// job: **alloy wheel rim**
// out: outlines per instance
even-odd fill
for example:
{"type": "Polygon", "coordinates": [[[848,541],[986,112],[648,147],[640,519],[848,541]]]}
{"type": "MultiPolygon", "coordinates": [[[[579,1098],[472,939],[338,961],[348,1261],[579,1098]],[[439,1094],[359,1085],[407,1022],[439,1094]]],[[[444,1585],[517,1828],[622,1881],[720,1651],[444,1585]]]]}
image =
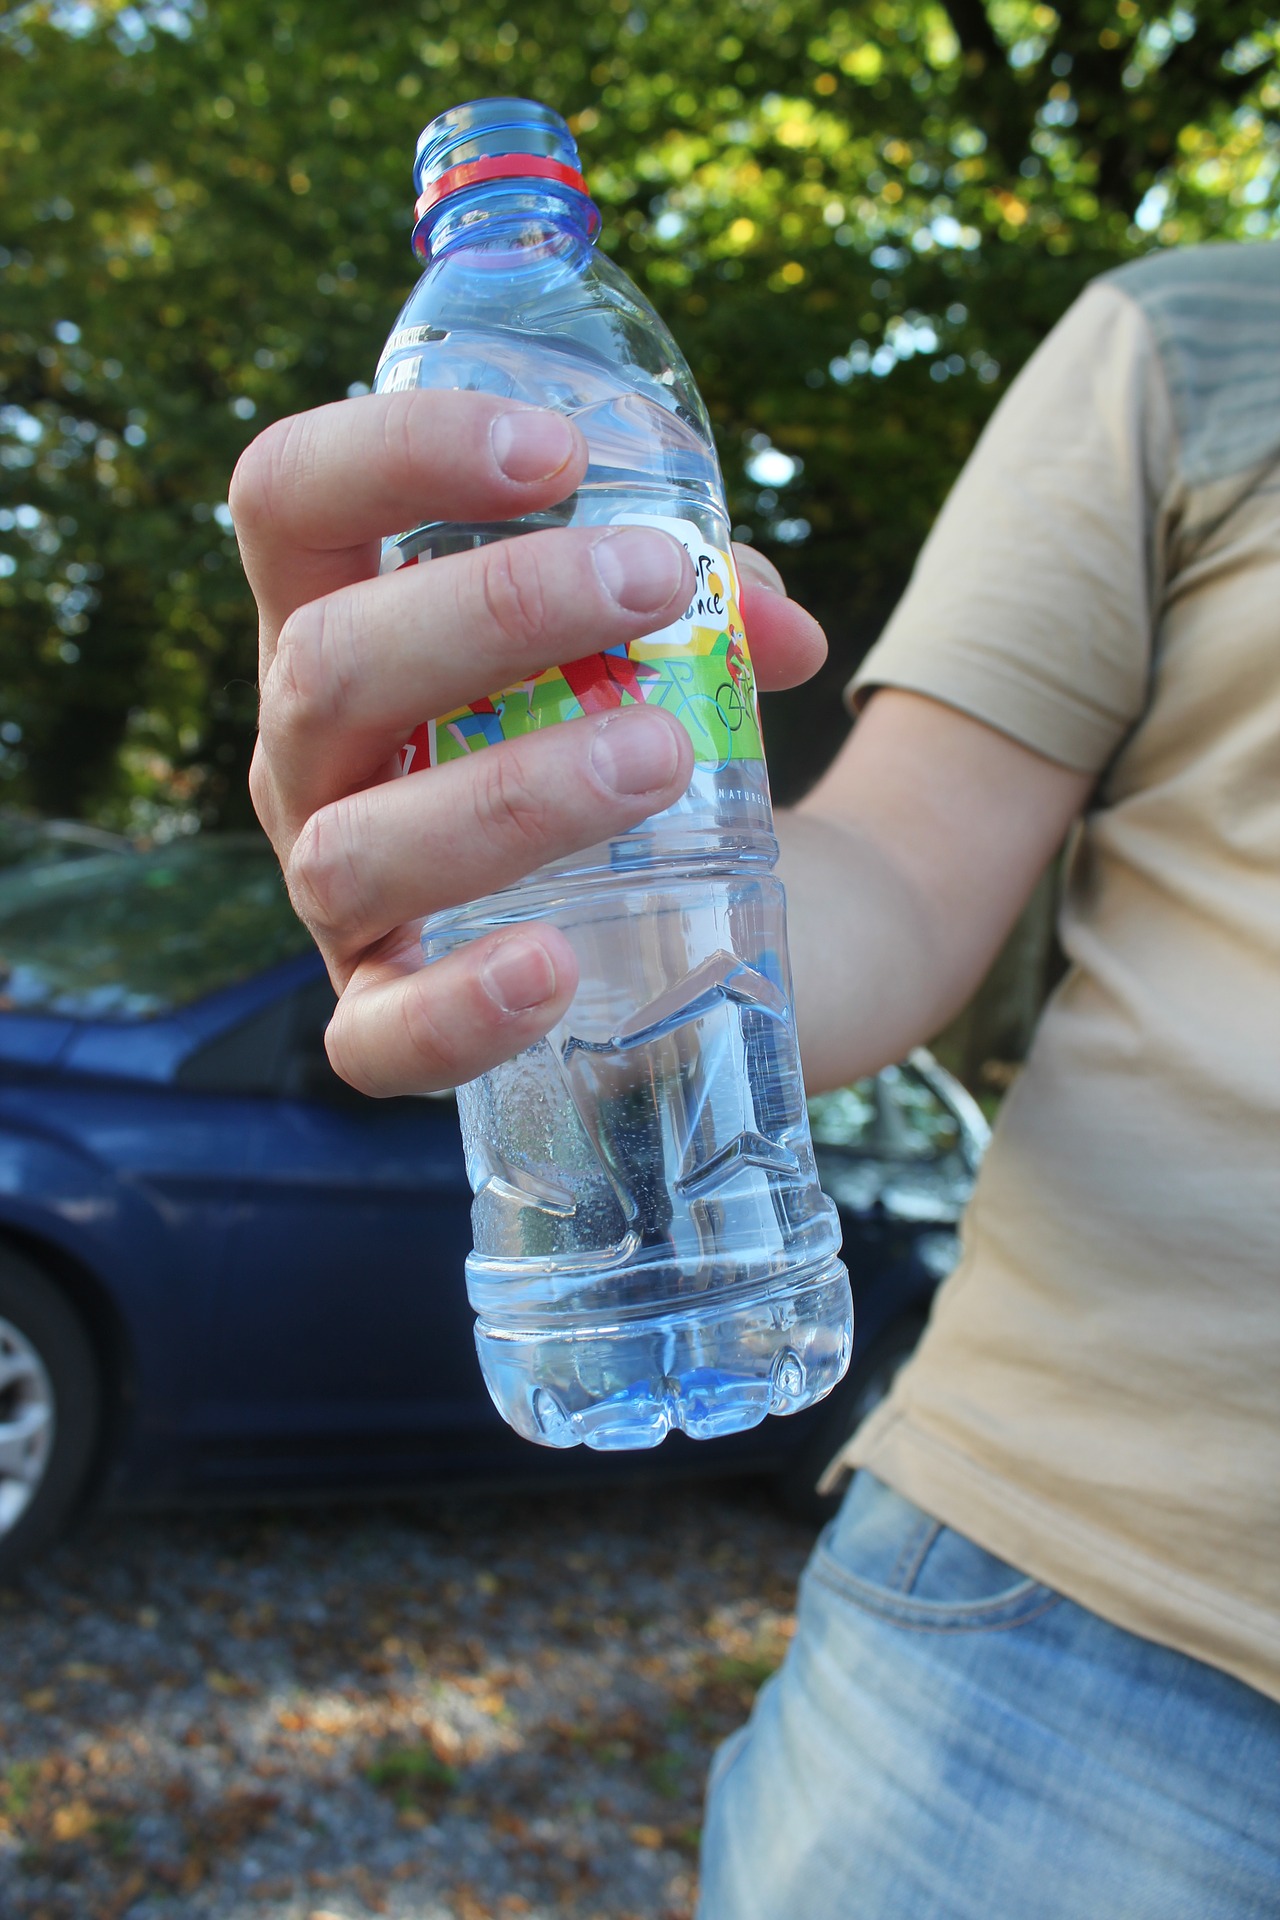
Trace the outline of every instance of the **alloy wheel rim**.
{"type": "Polygon", "coordinates": [[[37,1350],[17,1326],[0,1315],[0,1539],[12,1531],[32,1503],[47,1470],[55,1436],[56,1406],[52,1380],[37,1350]]]}

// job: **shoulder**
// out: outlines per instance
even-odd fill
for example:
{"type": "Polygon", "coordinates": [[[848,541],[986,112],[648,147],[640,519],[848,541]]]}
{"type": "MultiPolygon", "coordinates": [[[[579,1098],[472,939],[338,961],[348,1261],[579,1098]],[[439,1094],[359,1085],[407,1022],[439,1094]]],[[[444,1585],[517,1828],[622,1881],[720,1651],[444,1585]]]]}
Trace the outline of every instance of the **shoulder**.
{"type": "Polygon", "coordinates": [[[1249,243],[1222,242],[1156,251],[1100,276],[1099,284],[1112,284],[1154,314],[1193,317],[1208,304],[1218,310],[1235,295],[1258,298],[1271,312],[1280,304],[1280,240],[1249,243]]]}
{"type": "Polygon", "coordinates": [[[1205,485],[1267,465],[1280,455],[1280,241],[1241,244],[1221,243],[1154,253],[1101,277],[1094,285],[1121,293],[1143,313],[1161,362],[1177,427],[1183,473],[1189,485],[1205,485]]]}

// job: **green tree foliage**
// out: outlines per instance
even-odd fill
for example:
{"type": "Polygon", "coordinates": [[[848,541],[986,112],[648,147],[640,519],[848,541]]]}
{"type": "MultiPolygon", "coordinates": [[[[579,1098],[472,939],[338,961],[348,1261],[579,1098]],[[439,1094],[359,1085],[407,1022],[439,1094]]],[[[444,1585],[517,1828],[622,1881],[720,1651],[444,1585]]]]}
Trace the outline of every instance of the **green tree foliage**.
{"type": "Polygon", "coordinates": [[[872,0],[837,8],[810,1],[422,0],[395,8],[221,0],[120,4],[21,5],[0,19],[0,797],[114,820],[176,805],[224,825],[242,816],[253,707],[253,620],[225,510],[228,477],[241,447],[269,419],[337,397],[370,375],[384,333],[415,272],[407,246],[412,148],[420,125],[449,104],[485,93],[531,93],[570,116],[605,219],[603,243],[645,287],[686,347],[716,423],[734,511],[827,620],[835,651],[826,686],[775,701],[770,734],[787,791],[815,771],[842,731],[835,686],[899,589],[936,508],[1007,380],[1089,276],[1150,246],[1274,231],[1278,154],[1277,18],[1249,0],[1165,6],[1146,0],[872,0]]]}

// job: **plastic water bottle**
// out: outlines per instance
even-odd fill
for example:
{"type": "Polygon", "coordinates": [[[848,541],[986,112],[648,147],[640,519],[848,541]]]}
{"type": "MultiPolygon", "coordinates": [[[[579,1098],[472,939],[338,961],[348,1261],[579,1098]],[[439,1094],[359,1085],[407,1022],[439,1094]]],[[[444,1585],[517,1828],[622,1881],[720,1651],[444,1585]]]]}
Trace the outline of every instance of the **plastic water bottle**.
{"type": "Polygon", "coordinates": [[[591,463],[578,492],[553,510],[512,523],[419,525],[385,544],[384,571],[546,527],[650,522],[679,535],[693,559],[698,586],[686,617],[636,643],[566,665],[422,724],[403,752],[409,774],[566,719],[644,699],[679,716],[694,740],[696,772],[679,802],[612,840],[546,867],[516,886],[429,920],[422,937],[428,961],[490,930],[536,919],[559,926],[579,958],[581,982],[564,1020],[542,1041],[457,1092],[474,1208],[467,1281],[482,1371],[498,1410],[522,1436],[553,1447],[650,1448],[676,1427],[697,1438],[720,1436],[811,1405],[839,1381],[852,1351],[852,1311],[835,1210],[817,1183],[795,1035],[781,885],[758,715],[712,430],[688,369],[668,330],[632,283],[592,245],[600,225],[565,121],[536,102],[489,98],[441,114],[424,131],[417,150],[415,251],[427,264],[379,360],[376,389],[470,389],[562,410],[586,435],[591,463]]]}

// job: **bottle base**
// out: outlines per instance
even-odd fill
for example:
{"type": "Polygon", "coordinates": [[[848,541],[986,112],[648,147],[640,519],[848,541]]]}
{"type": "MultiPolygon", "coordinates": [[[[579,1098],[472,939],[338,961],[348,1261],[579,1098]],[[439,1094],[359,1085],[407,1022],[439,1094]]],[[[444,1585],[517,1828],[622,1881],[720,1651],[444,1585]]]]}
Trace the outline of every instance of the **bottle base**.
{"type": "Polygon", "coordinates": [[[478,1321],[476,1341],[482,1372],[493,1401],[509,1425],[534,1443],[561,1449],[581,1444],[603,1452],[653,1448],[676,1429],[695,1439],[712,1439],[755,1427],[769,1414],[794,1414],[824,1398],[844,1375],[852,1352],[852,1306],[847,1272],[835,1257],[813,1273],[727,1303],[722,1299],[699,1314],[562,1331],[513,1332],[478,1321]]]}

